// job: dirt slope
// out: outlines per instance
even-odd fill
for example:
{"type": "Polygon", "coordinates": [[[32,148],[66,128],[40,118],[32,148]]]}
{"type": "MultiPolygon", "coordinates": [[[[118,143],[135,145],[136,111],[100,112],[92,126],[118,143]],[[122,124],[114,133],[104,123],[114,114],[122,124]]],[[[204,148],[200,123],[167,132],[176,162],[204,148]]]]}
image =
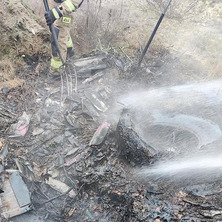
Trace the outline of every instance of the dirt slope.
{"type": "Polygon", "coordinates": [[[49,36],[46,31],[45,27],[43,27],[34,14],[22,1],[18,0],[3,0],[1,5],[0,12],[1,18],[5,18],[0,20],[0,34],[1,38],[0,45],[0,83],[9,79],[12,78],[15,71],[22,63],[23,65],[23,59],[22,55],[27,55],[42,54],[48,50],[48,44],[43,44],[49,36]]]}

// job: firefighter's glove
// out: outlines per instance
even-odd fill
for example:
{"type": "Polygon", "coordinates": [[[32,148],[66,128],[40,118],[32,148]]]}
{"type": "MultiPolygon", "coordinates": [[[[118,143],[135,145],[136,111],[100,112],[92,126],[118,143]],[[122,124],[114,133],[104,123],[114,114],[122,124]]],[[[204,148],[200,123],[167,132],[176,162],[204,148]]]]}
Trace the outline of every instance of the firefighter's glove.
{"type": "Polygon", "coordinates": [[[61,16],[62,18],[62,12],[61,14],[60,10],[56,7],[54,8],[53,9],[46,12],[45,15],[46,22],[48,26],[49,26],[54,23],[55,20],[60,18],[61,16]]]}

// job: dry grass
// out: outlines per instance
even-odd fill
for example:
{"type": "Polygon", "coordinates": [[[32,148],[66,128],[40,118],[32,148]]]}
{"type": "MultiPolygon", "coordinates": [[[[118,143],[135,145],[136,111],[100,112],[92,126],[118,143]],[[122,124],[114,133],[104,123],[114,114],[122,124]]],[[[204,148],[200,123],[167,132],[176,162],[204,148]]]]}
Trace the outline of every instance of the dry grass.
{"type": "Polygon", "coordinates": [[[122,41],[124,29],[127,25],[126,16],[123,12],[123,0],[117,3],[113,2],[111,3],[105,0],[106,1],[86,1],[83,6],[76,14],[76,24],[73,30],[73,38],[77,44],[77,48],[80,53],[86,53],[90,51],[118,51],[118,47],[124,42],[122,41]]]}
{"type": "MultiPolygon", "coordinates": [[[[177,1],[173,0],[170,6],[166,15],[167,17],[171,19],[175,19],[181,22],[185,20],[193,21],[198,22],[204,21],[205,22],[207,18],[212,18],[212,17],[216,18],[220,16],[221,14],[221,5],[220,7],[221,1],[219,0],[189,0],[177,1]]],[[[169,1],[170,0],[146,0],[147,4],[147,7],[143,8],[146,10],[148,6],[149,10],[150,10],[154,11],[159,14],[164,11],[165,8],[169,1]]]]}
{"type": "Polygon", "coordinates": [[[43,31],[45,30],[39,23],[38,18],[27,6],[22,4],[21,0],[10,0],[10,4],[7,0],[3,0],[2,8],[1,6],[0,10],[0,14],[6,19],[0,21],[0,33],[1,37],[0,46],[0,76],[1,74],[0,82],[7,81],[14,78],[15,72],[16,70],[25,64],[22,58],[23,54],[31,55],[36,54],[42,54],[47,53],[49,46],[47,49],[44,44],[45,40],[50,36],[43,31]]]}
{"type": "Polygon", "coordinates": [[[14,78],[15,69],[14,68],[10,60],[8,59],[4,59],[0,61],[0,75],[1,81],[6,80],[10,80],[8,79],[14,78]]]}
{"type": "Polygon", "coordinates": [[[43,1],[29,0],[22,0],[22,2],[23,4],[28,6],[29,8],[33,10],[34,13],[38,16],[43,19],[44,12],[44,8],[43,1]]]}
{"type": "Polygon", "coordinates": [[[14,88],[21,85],[24,82],[20,79],[16,78],[15,73],[15,67],[12,63],[10,59],[6,58],[0,61],[0,89],[4,87],[10,88],[14,88]]]}
{"type": "MultiPolygon", "coordinates": [[[[182,1],[172,1],[170,6],[168,10],[166,15],[168,18],[180,20],[193,17],[196,13],[193,12],[195,11],[198,4],[199,0],[184,0],[182,1]]],[[[146,0],[147,4],[147,7],[159,14],[160,14],[163,12],[167,5],[169,1],[170,0],[146,0]]]]}

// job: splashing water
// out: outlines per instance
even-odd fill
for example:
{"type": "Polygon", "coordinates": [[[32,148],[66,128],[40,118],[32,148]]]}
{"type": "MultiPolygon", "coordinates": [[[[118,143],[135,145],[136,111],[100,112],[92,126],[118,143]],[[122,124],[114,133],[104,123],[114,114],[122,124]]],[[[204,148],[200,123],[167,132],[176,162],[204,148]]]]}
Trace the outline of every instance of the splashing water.
{"type": "Polygon", "coordinates": [[[147,106],[151,109],[155,109],[159,108],[166,109],[174,109],[179,106],[184,107],[195,105],[204,106],[211,106],[220,104],[222,101],[222,81],[212,81],[210,82],[198,83],[192,84],[182,85],[170,87],[165,87],[149,90],[137,92],[133,92],[129,94],[124,95],[120,98],[120,102],[126,106],[131,108],[134,107],[142,107],[147,106]]]}
{"type": "Polygon", "coordinates": [[[141,169],[136,169],[132,172],[138,179],[148,181],[152,180],[159,181],[165,181],[165,180],[173,182],[181,183],[185,186],[189,184],[193,184],[202,183],[208,182],[221,181],[222,173],[222,154],[215,155],[215,153],[209,156],[210,154],[193,157],[186,157],[170,161],[160,162],[152,166],[145,167],[141,169]]]}
{"type": "Polygon", "coordinates": [[[180,174],[184,172],[188,173],[192,173],[195,169],[198,172],[206,173],[206,171],[215,170],[222,170],[222,154],[217,155],[193,157],[187,157],[187,158],[170,161],[165,162],[157,164],[147,169],[146,168],[139,170],[139,175],[149,175],[166,176],[170,176],[174,175],[175,176],[180,174]]]}
{"type": "MultiPolygon", "coordinates": [[[[168,87],[162,87],[162,88],[136,92],[124,96],[119,100],[127,107],[131,109],[136,113],[135,126],[137,130],[145,141],[149,142],[152,137],[155,144],[155,136],[157,136],[156,141],[162,139],[162,135],[158,137],[157,135],[161,132],[160,127],[164,128],[164,124],[170,126],[176,123],[177,118],[183,116],[189,117],[189,121],[177,121],[180,128],[190,128],[190,131],[200,131],[198,136],[204,135],[203,141],[207,141],[204,145],[209,145],[208,149],[204,149],[204,154],[200,147],[196,149],[187,147],[183,150],[189,150],[186,152],[176,151],[173,159],[166,161],[160,161],[152,166],[148,166],[144,168],[135,170],[134,173],[142,178],[159,177],[175,177],[182,178],[193,177],[197,175],[200,177],[209,178],[212,176],[222,176],[222,139],[221,134],[222,121],[220,108],[222,103],[222,81],[210,81],[212,82],[199,83],[168,87]],[[143,132],[146,131],[145,130],[157,122],[160,126],[151,136],[143,132]],[[209,133],[210,128],[208,127],[203,128],[203,125],[213,127],[216,133],[209,133]],[[210,140],[211,134],[215,137],[216,143],[213,145],[214,139],[210,140]],[[153,113],[162,113],[158,119],[153,113]]],[[[185,140],[190,141],[189,136],[185,140]]],[[[149,134],[152,131],[147,130],[149,134]]]]}

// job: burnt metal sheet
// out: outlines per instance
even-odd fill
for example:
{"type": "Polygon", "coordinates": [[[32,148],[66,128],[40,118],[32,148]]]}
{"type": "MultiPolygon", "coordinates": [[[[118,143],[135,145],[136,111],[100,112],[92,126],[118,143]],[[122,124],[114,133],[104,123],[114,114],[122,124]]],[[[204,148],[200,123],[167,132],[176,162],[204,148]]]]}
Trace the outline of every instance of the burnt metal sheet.
{"type": "Polygon", "coordinates": [[[11,175],[9,179],[11,187],[12,187],[13,191],[18,202],[20,207],[23,207],[31,204],[31,201],[29,191],[27,187],[19,173],[19,171],[16,171],[11,175]]]}
{"type": "MultiPolygon", "coordinates": [[[[17,200],[10,183],[9,179],[6,178],[6,179],[3,186],[4,188],[4,193],[1,193],[0,196],[0,205],[1,209],[0,213],[1,215],[0,217],[6,218],[6,219],[14,217],[25,213],[31,210],[31,205],[28,205],[24,207],[20,207],[17,200]]],[[[0,221],[2,221],[1,219],[0,221]]]]}

